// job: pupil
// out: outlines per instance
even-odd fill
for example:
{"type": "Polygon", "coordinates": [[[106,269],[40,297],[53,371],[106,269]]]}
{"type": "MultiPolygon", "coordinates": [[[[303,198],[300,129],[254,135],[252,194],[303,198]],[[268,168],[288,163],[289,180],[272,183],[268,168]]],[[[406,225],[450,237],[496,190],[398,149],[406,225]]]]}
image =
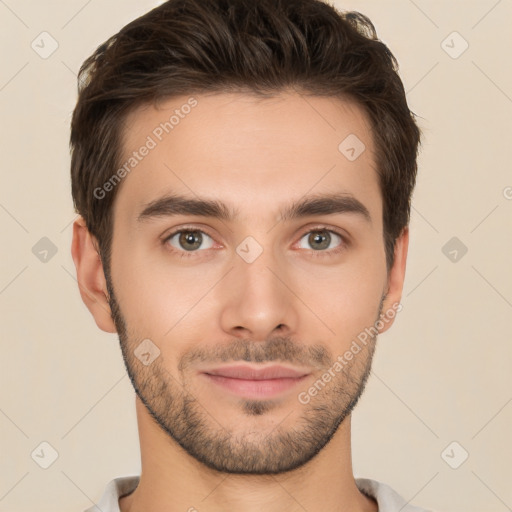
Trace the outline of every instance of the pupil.
{"type": "Polygon", "coordinates": [[[316,232],[310,234],[309,240],[311,245],[315,250],[324,249],[328,248],[330,244],[330,237],[329,233],[321,234],[325,232],[316,232]]]}
{"type": "Polygon", "coordinates": [[[181,234],[180,239],[180,244],[184,249],[189,251],[196,249],[200,246],[202,241],[202,237],[200,233],[196,231],[192,232],[185,232],[181,234]]]}

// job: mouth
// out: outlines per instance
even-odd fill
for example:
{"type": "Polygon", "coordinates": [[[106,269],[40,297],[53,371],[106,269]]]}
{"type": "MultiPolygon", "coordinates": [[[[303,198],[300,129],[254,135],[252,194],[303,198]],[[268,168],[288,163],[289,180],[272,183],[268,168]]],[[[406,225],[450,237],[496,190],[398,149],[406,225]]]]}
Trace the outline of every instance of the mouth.
{"type": "Polygon", "coordinates": [[[208,380],[208,381],[224,390],[246,398],[259,399],[270,398],[290,390],[304,380],[311,372],[307,370],[302,370],[278,365],[274,365],[263,368],[258,368],[245,365],[237,365],[211,369],[201,372],[208,380]]]}

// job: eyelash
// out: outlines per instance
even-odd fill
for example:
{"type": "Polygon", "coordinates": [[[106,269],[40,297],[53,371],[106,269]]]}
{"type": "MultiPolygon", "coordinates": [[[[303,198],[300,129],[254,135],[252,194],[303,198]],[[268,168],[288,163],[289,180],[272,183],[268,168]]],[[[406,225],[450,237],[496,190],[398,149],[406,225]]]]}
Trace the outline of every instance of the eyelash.
{"type": "MultiPolygon", "coordinates": [[[[337,235],[341,238],[341,242],[340,246],[333,249],[323,250],[316,250],[310,249],[311,255],[313,258],[334,256],[345,250],[349,244],[347,237],[340,232],[327,226],[317,226],[302,233],[299,238],[300,241],[305,235],[315,232],[323,231],[337,235]]],[[[162,244],[167,247],[170,252],[181,258],[197,257],[197,253],[203,252],[198,250],[194,251],[176,250],[167,242],[177,234],[183,233],[198,232],[205,234],[213,240],[213,237],[207,232],[205,230],[192,227],[183,227],[174,231],[168,235],[162,240],[162,244]]]]}

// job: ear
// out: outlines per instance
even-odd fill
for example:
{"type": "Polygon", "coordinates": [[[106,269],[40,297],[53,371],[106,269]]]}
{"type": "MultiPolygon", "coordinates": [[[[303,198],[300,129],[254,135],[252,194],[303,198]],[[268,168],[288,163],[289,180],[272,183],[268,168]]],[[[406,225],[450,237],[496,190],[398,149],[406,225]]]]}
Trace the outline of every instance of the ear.
{"type": "Polygon", "coordinates": [[[116,329],[112,318],[111,311],[107,298],[108,294],[103,267],[100,257],[95,245],[95,240],[92,236],[87,228],[83,218],[79,217],[73,224],[73,235],[71,251],[73,260],[77,271],[77,279],[80,292],[83,301],[93,316],[99,328],[106,332],[115,333],[116,329]]]}
{"type": "Polygon", "coordinates": [[[383,333],[389,329],[393,323],[397,312],[401,310],[402,306],[400,304],[405,276],[407,255],[409,242],[409,229],[407,225],[402,231],[401,235],[396,239],[394,253],[394,261],[392,266],[388,273],[387,292],[383,305],[381,317],[384,325],[378,332],[383,333]]]}

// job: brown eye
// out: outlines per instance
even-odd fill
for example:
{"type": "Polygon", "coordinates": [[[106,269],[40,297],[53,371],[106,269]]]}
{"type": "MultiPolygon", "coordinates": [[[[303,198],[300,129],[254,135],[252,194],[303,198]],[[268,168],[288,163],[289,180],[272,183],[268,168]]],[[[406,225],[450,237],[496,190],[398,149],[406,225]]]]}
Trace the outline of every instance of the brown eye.
{"type": "Polygon", "coordinates": [[[199,249],[207,249],[212,247],[214,241],[205,233],[198,230],[183,230],[175,233],[168,238],[168,241],[171,246],[178,250],[191,251],[196,251],[199,249]]]}
{"type": "Polygon", "coordinates": [[[343,241],[340,235],[337,234],[329,230],[324,229],[320,230],[315,230],[305,234],[301,239],[299,246],[306,249],[312,249],[318,251],[324,251],[327,249],[332,249],[340,244],[343,241]],[[303,245],[305,240],[305,246],[303,245]],[[334,242],[334,247],[332,245],[334,242]]]}

